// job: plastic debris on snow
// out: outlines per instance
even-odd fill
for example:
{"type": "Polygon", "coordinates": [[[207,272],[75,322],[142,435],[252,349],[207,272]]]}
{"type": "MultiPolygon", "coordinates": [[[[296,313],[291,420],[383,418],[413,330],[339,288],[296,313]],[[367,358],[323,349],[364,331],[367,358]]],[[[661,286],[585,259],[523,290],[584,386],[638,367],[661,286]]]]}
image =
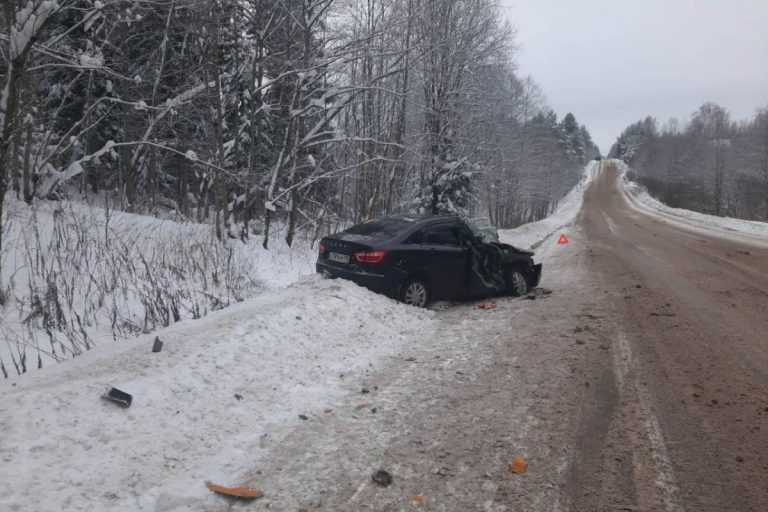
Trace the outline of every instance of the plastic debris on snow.
{"type": "Polygon", "coordinates": [[[244,499],[257,499],[263,497],[263,493],[258,490],[248,487],[243,486],[237,487],[228,487],[212,483],[213,482],[206,482],[207,488],[213,492],[227,496],[244,499]]]}

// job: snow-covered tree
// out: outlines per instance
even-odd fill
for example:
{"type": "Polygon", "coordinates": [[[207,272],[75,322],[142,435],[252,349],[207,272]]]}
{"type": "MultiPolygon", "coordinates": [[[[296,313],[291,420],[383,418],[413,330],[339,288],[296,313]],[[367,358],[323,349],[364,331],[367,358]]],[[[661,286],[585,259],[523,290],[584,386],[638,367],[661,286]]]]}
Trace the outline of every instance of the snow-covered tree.
{"type": "Polygon", "coordinates": [[[753,119],[737,123],[731,122],[729,112],[717,105],[709,102],[702,105],[685,124],[675,120],[664,124],[660,131],[648,120],[636,123],[625,129],[612,149],[612,154],[623,158],[629,162],[636,178],[661,200],[668,204],[712,214],[733,216],[751,219],[768,219],[768,147],[768,129],[764,110],[758,111],[753,119]]]}

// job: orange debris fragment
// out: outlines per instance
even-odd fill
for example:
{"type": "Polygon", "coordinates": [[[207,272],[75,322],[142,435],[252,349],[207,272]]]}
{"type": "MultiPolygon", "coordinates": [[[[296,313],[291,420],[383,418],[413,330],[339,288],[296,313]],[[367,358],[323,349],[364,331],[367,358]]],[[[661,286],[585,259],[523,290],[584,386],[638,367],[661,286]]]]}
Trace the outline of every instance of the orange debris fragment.
{"type": "Polygon", "coordinates": [[[513,462],[508,468],[508,472],[512,474],[521,474],[525,472],[527,468],[528,464],[528,460],[522,457],[517,457],[513,462]]]}
{"type": "Polygon", "coordinates": [[[361,409],[369,407],[371,405],[367,402],[361,402],[355,406],[355,409],[361,409]]]}
{"type": "Polygon", "coordinates": [[[255,499],[263,497],[263,494],[258,490],[248,487],[228,487],[215,484],[210,482],[205,482],[208,489],[216,493],[233,497],[248,499],[255,499]]]}
{"type": "Polygon", "coordinates": [[[415,504],[419,506],[423,506],[425,503],[425,499],[423,495],[414,495],[410,498],[415,504]]]}

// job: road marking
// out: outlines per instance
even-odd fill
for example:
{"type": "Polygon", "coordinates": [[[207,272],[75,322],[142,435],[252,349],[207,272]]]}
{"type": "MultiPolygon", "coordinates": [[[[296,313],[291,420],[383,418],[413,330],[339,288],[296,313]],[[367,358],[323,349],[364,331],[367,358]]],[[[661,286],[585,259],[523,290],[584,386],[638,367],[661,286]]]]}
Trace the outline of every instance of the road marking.
{"type": "Polygon", "coordinates": [[[647,391],[632,381],[633,358],[631,348],[628,340],[624,334],[620,332],[613,353],[613,361],[620,394],[627,392],[634,393],[637,399],[639,412],[645,420],[645,428],[651,451],[651,457],[655,465],[657,476],[655,483],[661,492],[661,498],[666,512],[683,512],[684,508],[679,501],[680,492],[675,480],[673,470],[658,419],[651,405],[651,401],[647,391]]]}

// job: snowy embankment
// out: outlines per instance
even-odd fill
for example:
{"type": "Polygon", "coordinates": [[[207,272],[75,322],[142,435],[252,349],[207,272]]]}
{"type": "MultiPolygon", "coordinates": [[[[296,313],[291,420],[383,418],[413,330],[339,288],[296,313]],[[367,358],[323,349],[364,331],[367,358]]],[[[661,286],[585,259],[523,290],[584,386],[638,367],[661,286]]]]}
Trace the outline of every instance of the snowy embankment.
{"type": "Polygon", "coordinates": [[[216,240],[211,226],[187,222],[177,222],[99,208],[73,202],[40,202],[31,207],[20,201],[9,200],[5,210],[0,275],[5,305],[0,305],[0,379],[3,373],[15,375],[72,359],[95,347],[134,338],[184,319],[197,318],[250,297],[274,286],[283,286],[312,271],[315,255],[308,241],[298,240],[290,250],[280,238],[274,239],[268,252],[262,248],[260,237],[253,237],[247,244],[232,238],[223,243],[216,240]]]}
{"type": "Polygon", "coordinates": [[[709,215],[684,209],[669,207],[651,196],[644,187],[632,181],[627,178],[628,167],[622,160],[611,160],[614,164],[618,166],[621,172],[621,185],[628,203],[636,210],[662,218],[664,221],[676,224],[686,228],[704,233],[714,233],[721,237],[763,245],[768,244],[768,223],[755,221],[709,215]]]}
{"type": "Polygon", "coordinates": [[[568,229],[575,221],[581,209],[583,203],[584,193],[590,184],[596,177],[600,167],[600,163],[596,161],[591,161],[584,167],[584,173],[580,181],[560,202],[556,210],[548,217],[537,222],[529,223],[513,229],[499,231],[499,236],[501,241],[523,249],[535,249],[545,240],[554,234],[565,233],[570,239],[570,233],[568,229]]]}
{"type": "Polygon", "coordinates": [[[244,470],[255,467],[261,454],[301,420],[299,414],[314,417],[332,413],[327,409],[352,408],[345,386],[397,353],[405,343],[430,334],[432,312],[408,307],[344,281],[308,276],[283,290],[273,291],[197,320],[182,322],[157,333],[165,345],[161,353],[151,353],[153,334],[134,342],[106,345],[65,364],[0,383],[0,456],[6,469],[0,483],[0,510],[186,510],[185,505],[206,498],[205,480],[231,485],[244,470]],[[133,395],[133,404],[126,410],[98,397],[109,384],[133,395]]]}

